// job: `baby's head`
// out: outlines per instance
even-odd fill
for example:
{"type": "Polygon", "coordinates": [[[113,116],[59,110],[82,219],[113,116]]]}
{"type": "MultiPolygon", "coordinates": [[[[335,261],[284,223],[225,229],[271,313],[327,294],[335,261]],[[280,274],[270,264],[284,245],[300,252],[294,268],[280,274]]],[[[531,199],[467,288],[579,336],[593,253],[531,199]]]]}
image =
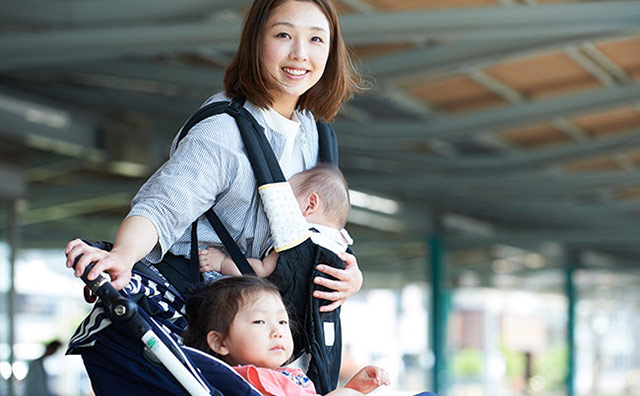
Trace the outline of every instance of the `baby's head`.
{"type": "Polygon", "coordinates": [[[293,341],[287,312],[277,288],[266,280],[251,276],[227,277],[204,285],[192,291],[187,303],[188,325],[184,335],[185,344],[216,356],[231,365],[245,365],[250,364],[260,367],[275,369],[286,363],[293,353],[293,341]]]}
{"type": "Polygon", "coordinates": [[[350,201],[347,183],[343,174],[337,167],[326,163],[320,163],[314,167],[294,175],[288,179],[301,210],[307,221],[339,229],[343,228],[346,223],[350,208],[350,201]]]}

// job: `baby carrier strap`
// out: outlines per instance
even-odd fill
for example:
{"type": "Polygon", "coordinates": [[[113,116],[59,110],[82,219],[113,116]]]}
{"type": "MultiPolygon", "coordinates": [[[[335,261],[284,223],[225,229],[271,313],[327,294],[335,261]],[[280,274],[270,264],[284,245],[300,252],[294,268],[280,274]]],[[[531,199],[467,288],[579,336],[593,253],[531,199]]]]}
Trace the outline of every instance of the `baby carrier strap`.
{"type": "MultiPolygon", "coordinates": [[[[244,107],[245,98],[237,98],[230,101],[213,102],[202,107],[191,116],[182,129],[177,141],[176,146],[183,139],[194,126],[205,119],[215,115],[225,113],[233,117],[237,125],[257,182],[258,186],[286,181],[277,159],[264,133],[264,129],[244,107]]],[[[209,208],[204,214],[219,237],[232,259],[243,274],[255,274],[245,257],[213,209],[209,208]]],[[[336,136],[332,127],[324,122],[316,122],[319,140],[318,162],[328,162],[337,166],[338,160],[338,149],[336,136]]],[[[188,277],[194,283],[200,280],[198,257],[197,218],[192,224],[190,261],[188,277]]]]}

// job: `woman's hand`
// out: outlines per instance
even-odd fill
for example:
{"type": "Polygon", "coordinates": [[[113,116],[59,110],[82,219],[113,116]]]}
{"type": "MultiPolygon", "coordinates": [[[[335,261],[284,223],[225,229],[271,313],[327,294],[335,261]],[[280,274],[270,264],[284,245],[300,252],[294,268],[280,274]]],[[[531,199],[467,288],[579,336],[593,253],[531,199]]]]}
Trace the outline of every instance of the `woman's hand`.
{"type": "Polygon", "coordinates": [[[111,283],[117,290],[121,290],[129,283],[131,276],[131,271],[135,263],[145,257],[158,242],[158,235],[154,225],[146,218],[139,216],[132,216],[125,219],[121,225],[115,237],[113,248],[109,252],[89,246],[79,239],[74,239],[67,244],[65,251],[67,258],[66,267],[72,268],[76,258],[82,255],[75,267],[75,276],[80,278],[88,264],[96,263],[88,275],[88,280],[93,280],[102,272],[107,272],[111,278],[111,283]]]}
{"type": "Polygon", "coordinates": [[[67,257],[66,266],[71,269],[76,259],[82,254],[75,267],[74,273],[76,277],[80,277],[84,272],[86,267],[91,263],[96,263],[88,275],[88,280],[93,280],[102,272],[107,272],[111,278],[111,283],[117,290],[121,290],[129,283],[131,275],[131,271],[135,262],[123,256],[116,251],[107,251],[90,246],[79,239],[74,239],[68,243],[65,249],[65,253],[67,257]]]}
{"type": "Polygon", "coordinates": [[[364,367],[353,376],[345,386],[345,388],[350,388],[365,394],[369,393],[381,386],[389,384],[389,375],[383,368],[370,365],[364,367]]]}
{"type": "Polygon", "coordinates": [[[320,277],[314,278],[314,283],[325,287],[334,291],[323,291],[315,290],[313,297],[332,301],[332,303],[324,306],[319,307],[321,312],[333,311],[340,306],[349,298],[359,291],[363,282],[363,276],[358,266],[355,256],[348,253],[337,254],[346,264],[344,271],[327,265],[317,265],[319,271],[331,276],[337,280],[320,277]]]}

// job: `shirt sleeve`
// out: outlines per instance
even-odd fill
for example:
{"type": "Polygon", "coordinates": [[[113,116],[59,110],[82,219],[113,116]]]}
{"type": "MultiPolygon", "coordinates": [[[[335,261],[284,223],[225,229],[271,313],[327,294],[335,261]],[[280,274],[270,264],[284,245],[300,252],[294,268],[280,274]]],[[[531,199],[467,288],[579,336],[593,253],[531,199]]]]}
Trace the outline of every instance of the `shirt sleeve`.
{"type": "Polygon", "coordinates": [[[225,113],[208,118],[196,125],[179,144],[170,157],[142,186],[132,201],[132,207],[127,217],[136,216],[145,217],[153,223],[158,234],[158,243],[147,257],[151,262],[159,262],[172,245],[186,230],[192,222],[213,206],[219,194],[225,191],[239,175],[234,171],[240,168],[237,164],[241,156],[245,156],[240,144],[239,132],[234,120],[225,113]]]}

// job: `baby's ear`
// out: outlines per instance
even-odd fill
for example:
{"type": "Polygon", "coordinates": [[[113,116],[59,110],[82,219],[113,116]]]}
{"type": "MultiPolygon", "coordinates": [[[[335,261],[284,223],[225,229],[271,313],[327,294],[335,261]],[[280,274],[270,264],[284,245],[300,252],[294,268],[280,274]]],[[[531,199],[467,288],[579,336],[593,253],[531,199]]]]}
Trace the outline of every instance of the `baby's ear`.
{"type": "Polygon", "coordinates": [[[306,214],[310,214],[316,211],[318,208],[320,204],[320,198],[318,194],[314,192],[308,195],[306,204],[307,204],[306,210],[306,214]]]}
{"type": "Polygon", "coordinates": [[[207,335],[207,342],[212,351],[221,356],[227,356],[229,353],[229,351],[224,344],[224,340],[220,333],[214,331],[210,331],[207,335]]]}

